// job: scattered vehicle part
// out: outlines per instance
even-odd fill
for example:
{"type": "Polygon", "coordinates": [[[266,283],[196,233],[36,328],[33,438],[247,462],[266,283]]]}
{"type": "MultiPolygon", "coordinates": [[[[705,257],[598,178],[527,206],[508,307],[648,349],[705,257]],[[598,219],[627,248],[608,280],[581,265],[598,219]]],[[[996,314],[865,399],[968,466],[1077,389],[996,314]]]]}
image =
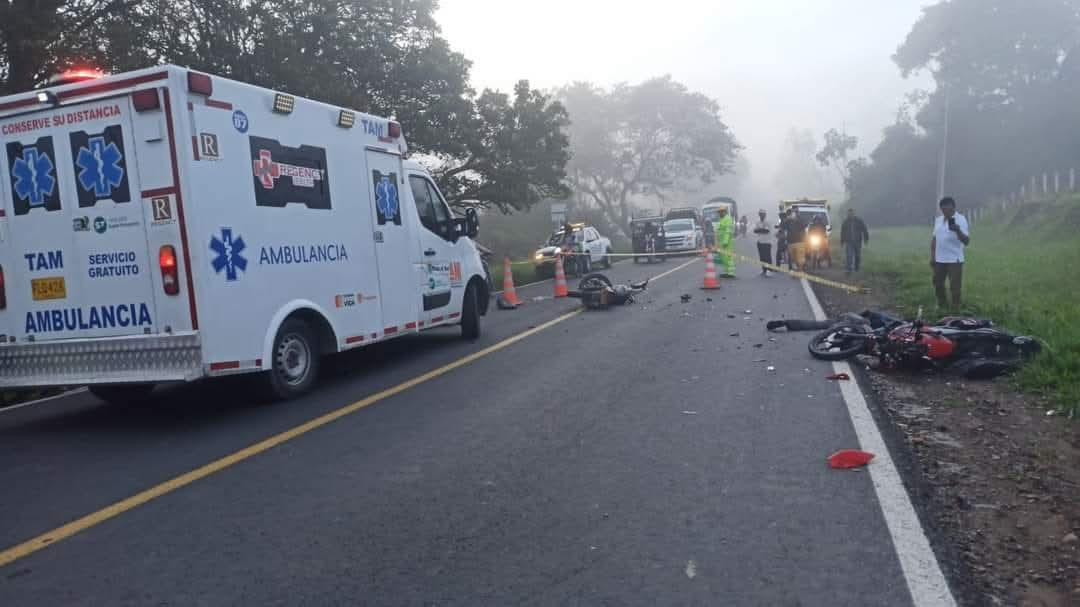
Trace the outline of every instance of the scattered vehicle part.
{"type": "Polygon", "coordinates": [[[876,456],[872,453],[859,450],[845,449],[836,452],[827,459],[829,466],[835,469],[854,469],[863,467],[870,463],[876,456]]]}

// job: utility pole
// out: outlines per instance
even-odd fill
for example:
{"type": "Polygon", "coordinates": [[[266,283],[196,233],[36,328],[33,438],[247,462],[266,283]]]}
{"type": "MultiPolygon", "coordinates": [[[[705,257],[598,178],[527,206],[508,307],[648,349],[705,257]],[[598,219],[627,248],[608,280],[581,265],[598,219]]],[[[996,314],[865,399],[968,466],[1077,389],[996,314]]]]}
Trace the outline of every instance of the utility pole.
{"type": "Polygon", "coordinates": [[[950,95],[948,83],[943,85],[945,98],[944,103],[945,107],[944,111],[943,132],[941,149],[939,163],[938,188],[938,201],[945,197],[945,188],[946,170],[948,146],[950,102],[950,95]]]}

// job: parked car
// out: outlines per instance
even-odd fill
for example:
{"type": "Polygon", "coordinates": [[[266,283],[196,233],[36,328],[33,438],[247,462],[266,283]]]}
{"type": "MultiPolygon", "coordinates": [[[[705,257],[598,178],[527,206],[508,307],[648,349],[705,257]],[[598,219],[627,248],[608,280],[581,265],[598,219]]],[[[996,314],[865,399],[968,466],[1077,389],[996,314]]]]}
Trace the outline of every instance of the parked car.
{"type": "Polygon", "coordinates": [[[700,226],[692,219],[685,219],[681,218],[667,220],[663,225],[665,248],[668,253],[681,252],[690,252],[699,250],[703,246],[704,234],[700,226]]]}
{"type": "MultiPolygon", "coordinates": [[[[594,227],[583,224],[571,224],[575,235],[575,239],[580,245],[580,249],[589,254],[580,257],[585,261],[576,268],[564,268],[568,273],[577,274],[588,273],[594,265],[599,264],[606,268],[610,267],[612,248],[610,239],[601,235],[598,230],[594,227]]],[[[538,276],[554,276],[556,254],[562,252],[567,243],[567,235],[561,227],[552,233],[547,242],[534,253],[534,266],[538,276]]]]}
{"type": "Polygon", "coordinates": [[[634,263],[640,263],[642,259],[649,263],[656,261],[664,261],[663,255],[657,255],[665,252],[664,232],[663,227],[664,217],[658,216],[648,216],[636,217],[631,220],[631,231],[632,247],[635,254],[634,263]]]}
{"type": "Polygon", "coordinates": [[[670,209],[666,212],[664,218],[665,220],[684,219],[691,219],[699,228],[703,226],[704,221],[700,210],[694,207],[678,207],[670,209]]]}

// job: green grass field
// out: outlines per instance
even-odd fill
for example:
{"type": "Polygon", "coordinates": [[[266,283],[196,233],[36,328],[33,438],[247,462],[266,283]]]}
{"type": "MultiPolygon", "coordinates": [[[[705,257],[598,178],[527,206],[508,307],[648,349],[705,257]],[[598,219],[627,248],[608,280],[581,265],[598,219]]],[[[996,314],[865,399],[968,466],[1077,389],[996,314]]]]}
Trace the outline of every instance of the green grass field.
{"type": "MultiPolygon", "coordinates": [[[[1080,200],[1069,200],[1026,208],[1018,215],[1004,215],[995,222],[985,221],[972,227],[972,242],[967,251],[964,273],[964,311],[994,320],[996,324],[1012,331],[1037,336],[1049,345],[1048,351],[1032,364],[1026,366],[1015,378],[1023,388],[1049,394],[1071,416],[1080,415],[1080,277],[1080,238],[1075,234],[1080,226],[1080,200]]],[[[869,246],[864,252],[864,271],[878,275],[892,286],[894,300],[909,312],[922,305],[930,318],[937,313],[929,265],[930,226],[925,227],[872,230],[869,246]]]]}
{"type": "MultiPolygon", "coordinates": [[[[518,262],[512,262],[512,271],[515,286],[520,286],[548,278],[552,276],[539,276],[535,270],[531,262],[522,263],[518,262]]],[[[502,260],[490,264],[490,270],[496,290],[503,290],[504,266],[502,260]]],[[[619,263],[629,260],[624,257],[614,258],[613,263],[619,263]]],[[[601,267],[596,267],[595,271],[603,272],[605,270],[601,267]]]]}
{"type": "MultiPolygon", "coordinates": [[[[513,278],[515,286],[524,285],[542,279],[537,274],[531,263],[514,263],[512,267],[513,278]]],[[[504,268],[504,263],[500,260],[499,262],[491,263],[490,270],[496,290],[503,290],[504,268]]]]}

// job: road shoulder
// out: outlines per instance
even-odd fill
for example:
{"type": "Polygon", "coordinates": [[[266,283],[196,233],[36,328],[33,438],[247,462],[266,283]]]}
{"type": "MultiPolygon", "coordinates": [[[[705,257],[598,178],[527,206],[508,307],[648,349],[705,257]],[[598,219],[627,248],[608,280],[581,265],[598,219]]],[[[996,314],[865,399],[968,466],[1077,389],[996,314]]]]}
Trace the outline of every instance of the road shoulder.
{"type": "MultiPolygon", "coordinates": [[[[853,364],[860,383],[865,386],[871,409],[896,458],[905,483],[952,586],[963,604],[1074,605],[1080,600],[1080,516],[1074,505],[1080,502],[1080,434],[1074,424],[1048,412],[1053,408],[1045,400],[1019,392],[1008,380],[973,382],[938,376],[901,374],[885,375],[868,369],[865,364],[853,364]]],[[[855,295],[824,287],[814,287],[828,316],[866,309],[889,309],[888,281],[869,277],[873,292],[855,295]]]]}

